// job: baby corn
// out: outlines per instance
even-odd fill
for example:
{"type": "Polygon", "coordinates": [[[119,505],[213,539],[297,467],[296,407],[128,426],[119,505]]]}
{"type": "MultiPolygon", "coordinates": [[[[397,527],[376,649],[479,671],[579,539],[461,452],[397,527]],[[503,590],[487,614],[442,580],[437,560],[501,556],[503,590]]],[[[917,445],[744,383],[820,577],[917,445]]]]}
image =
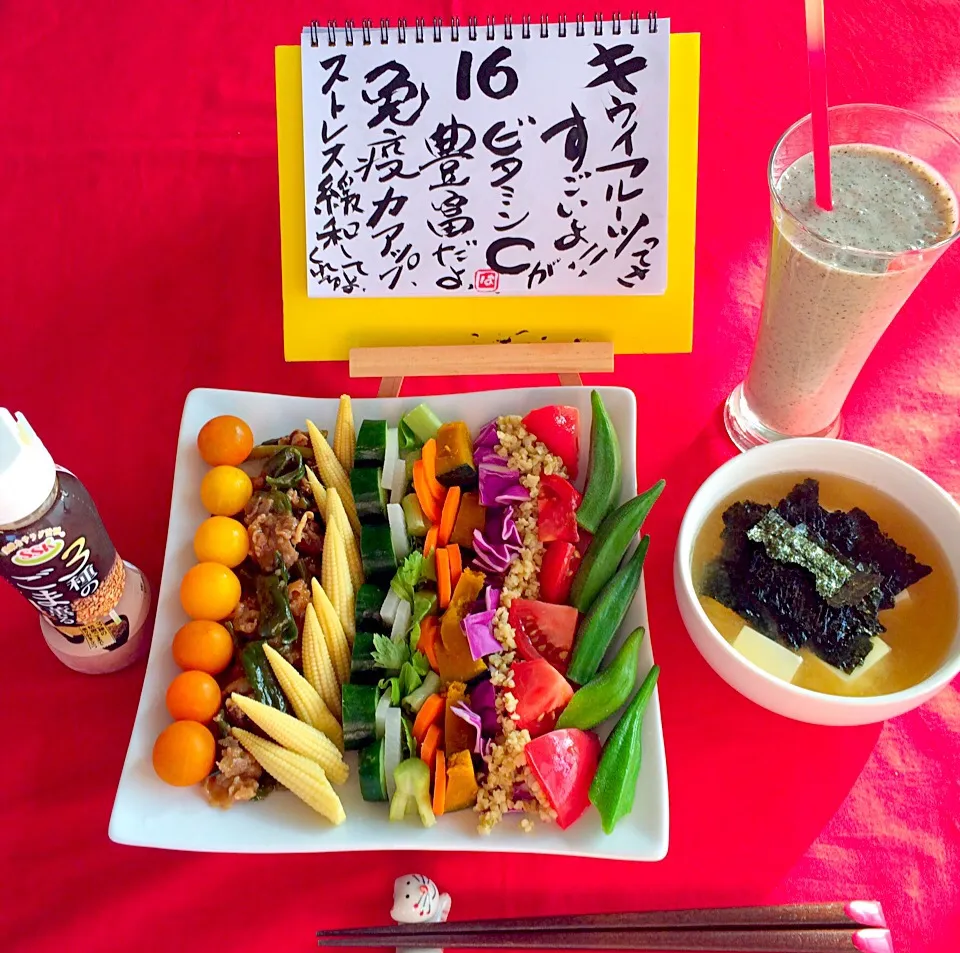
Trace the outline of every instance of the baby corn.
{"type": "Polygon", "coordinates": [[[317,690],[327,707],[339,721],[342,717],[342,705],[340,685],[317,614],[312,604],[308,604],[304,621],[301,646],[304,674],[309,683],[317,690]]]}
{"type": "Polygon", "coordinates": [[[313,608],[319,621],[329,655],[341,685],[349,680],[351,664],[351,648],[334,607],[324,589],[317,580],[313,578],[312,585],[313,608]]]}
{"type": "Polygon", "coordinates": [[[326,522],[327,518],[328,496],[327,491],[309,465],[306,469],[306,474],[317,509],[321,518],[326,522]]]}
{"type": "Polygon", "coordinates": [[[335,489],[339,492],[353,532],[358,538],[360,534],[360,525],[350,485],[349,477],[328,443],[312,421],[307,419],[306,423],[314,453],[315,461],[320,477],[328,490],[335,489]]]}
{"type": "Polygon", "coordinates": [[[349,775],[349,770],[335,744],[327,736],[292,716],[245,696],[233,692],[232,699],[245,715],[282,747],[308,758],[320,765],[332,784],[344,784],[349,775]]]}
{"type": "Polygon", "coordinates": [[[317,690],[278,652],[270,644],[264,643],[264,651],[282,691],[290,702],[298,718],[330,738],[339,750],[343,751],[343,736],[340,724],[327,707],[317,690]]]}
{"type": "Polygon", "coordinates": [[[334,453],[344,469],[348,473],[353,468],[355,455],[356,437],[351,399],[348,395],[341,395],[339,404],[334,433],[333,446],[334,453]]]}
{"type": "Polygon", "coordinates": [[[356,592],[354,588],[348,564],[342,527],[339,521],[333,519],[328,523],[324,541],[321,575],[322,584],[334,607],[343,629],[352,645],[356,630],[355,621],[356,592]]]}
{"type": "Polygon", "coordinates": [[[352,531],[349,521],[338,492],[332,489],[326,496],[327,504],[329,508],[331,522],[339,522],[341,533],[343,540],[352,583],[355,591],[363,584],[364,580],[361,556],[357,540],[352,531]]]}
{"type": "Polygon", "coordinates": [[[323,770],[319,765],[302,755],[293,752],[242,729],[234,728],[233,733],[243,747],[258,761],[261,766],[281,784],[316,811],[337,826],[346,819],[342,804],[323,770]]]}

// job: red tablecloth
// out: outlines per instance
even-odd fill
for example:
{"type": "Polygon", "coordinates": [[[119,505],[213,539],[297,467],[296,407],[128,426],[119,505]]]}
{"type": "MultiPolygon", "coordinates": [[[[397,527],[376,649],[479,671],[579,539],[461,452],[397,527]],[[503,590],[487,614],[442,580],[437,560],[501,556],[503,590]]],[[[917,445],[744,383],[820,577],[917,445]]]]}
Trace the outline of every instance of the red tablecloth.
{"type": "MultiPolygon", "coordinates": [[[[5,872],[0,911],[3,950],[307,950],[315,928],[387,917],[394,877],[422,870],[453,895],[453,916],[875,896],[886,904],[900,951],[960,949],[960,753],[960,697],[952,687],[922,710],[880,727],[846,730],[796,725],[742,700],[709,670],[682,629],[670,579],[673,542],[684,507],[700,481],[732,452],[721,431],[719,404],[744,372],[757,316],[767,223],[764,165],[776,135],[807,108],[801,5],[686,1],[666,8],[675,30],[703,32],[703,66],[695,350],[693,355],[619,358],[614,379],[639,395],[641,480],[666,476],[669,490],[649,521],[654,542],[647,577],[654,647],[660,664],[672,814],[670,856],[660,865],[636,865],[516,856],[371,855],[246,858],[169,853],[113,846],[106,837],[108,818],[138,698],[144,666],[101,679],[71,674],[46,651],[31,610],[4,587],[0,592],[3,645],[1,831],[5,872]]],[[[94,494],[121,551],[159,582],[178,422],[186,391],[199,385],[330,396],[348,388],[345,366],[284,365],[281,340],[273,46],[293,42],[311,16],[449,15],[439,2],[331,5],[173,2],[153,5],[9,0],[0,6],[0,404],[25,411],[58,460],[78,472],[94,494]]],[[[848,405],[849,436],[898,453],[959,494],[960,344],[956,335],[960,253],[955,252],[927,278],[870,361],[848,405]]],[[[916,108],[960,129],[959,3],[940,0],[835,0],[827,17],[832,101],[878,101],[916,108]]],[[[421,392],[492,385],[490,379],[409,382],[421,392]]],[[[458,15],[531,11],[453,6],[458,15]]],[[[358,396],[374,392],[370,381],[349,385],[358,396]]]]}

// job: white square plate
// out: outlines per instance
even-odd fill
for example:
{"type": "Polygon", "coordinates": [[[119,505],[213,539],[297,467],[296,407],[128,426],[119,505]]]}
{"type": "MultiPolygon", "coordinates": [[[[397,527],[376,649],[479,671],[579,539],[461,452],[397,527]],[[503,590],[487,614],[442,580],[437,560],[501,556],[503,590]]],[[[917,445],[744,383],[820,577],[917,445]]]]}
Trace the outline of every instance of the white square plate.
{"type": "MultiPolygon", "coordinates": [[[[267,439],[303,426],[306,417],[332,431],[339,401],[198,388],[186,400],[179,437],[169,526],[154,634],[142,694],[110,822],[109,838],[123,844],[210,852],[285,853],[399,849],[512,852],[655,861],[665,857],[668,841],[668,796],[664,746],[658,697],[654,694],[643,725],[643,759],[633,813],[621,821],[614,836],[603,835],[597,814],[592,808],[566,832],[540,823],[530,835],[521,832],[514,818],[507,818],[490,836],[479,836],[472,810],[444,816],[432,830],[423,829],[414,817],[401,824],[388,822],[386,805],[363,802],[354,775],[339,790],[347,816],[347,822],[334,828],[288,792],[278,792],[257,803],[239,804],[224,812],[208,806],[198,787],[179,789],[164,785],[153,772],[150,755],[155,738],[170,721],[164,702],[165,690],[178,671],[170,650],[173,635],[186,620],[179,602],[179,582],[195,560],[191,544],[196,529],[206,516],[199,497],[199,486],[206,467],[195,448],[198,431],[209,418],[230,412],[248,421],[258,439],[267,439]]],[[[353,403],[357,424],[365,418],[384,418],[395,424],[402,413],[424,400],[445,420],[463,419],[473,431],[500,414],[523,414],[539,406],[556,403],[578,406],[583,424],[580,473],[585,472],[591,414],[589,388],[557,387],[483,392],[422,398],[356,399],[353,403]]],[[[622,443],[624,500],[636,493],[636,402],[631,390],[599,388],[622,443]]],[[[648,622],[643,584],[621,628],[622,635],[648,622]]],[[[644,675],[654,662],[649,635],[642,644],[640,670],[644,675]]],[[[355,774],[356,755],[348,756],[355,774]]]]}

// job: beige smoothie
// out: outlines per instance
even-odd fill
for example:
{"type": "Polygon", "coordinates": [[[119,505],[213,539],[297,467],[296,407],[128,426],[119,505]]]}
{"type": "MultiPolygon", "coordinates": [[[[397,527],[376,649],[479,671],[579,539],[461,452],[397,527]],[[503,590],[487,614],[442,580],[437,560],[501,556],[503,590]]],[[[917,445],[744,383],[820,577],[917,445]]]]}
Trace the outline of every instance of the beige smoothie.
{"type": "Polygon", "coordinates": [[[767,427],[784,434],[801,435],[821,433],[837,419],[846,396],[873,347],[937,256],[935,250],[925,255],[915,252],[936,245],[956,232],[959,206],[952,189],[930,166],[901,152],[873,145],[844,145],[831,148],[833,211],[825,211],[815,204],[812,155],[802,156],[783,172],[775,188],[787,214],[775,204],[773,234],[759,333],[744,392],[749,407],[767,427]]]}

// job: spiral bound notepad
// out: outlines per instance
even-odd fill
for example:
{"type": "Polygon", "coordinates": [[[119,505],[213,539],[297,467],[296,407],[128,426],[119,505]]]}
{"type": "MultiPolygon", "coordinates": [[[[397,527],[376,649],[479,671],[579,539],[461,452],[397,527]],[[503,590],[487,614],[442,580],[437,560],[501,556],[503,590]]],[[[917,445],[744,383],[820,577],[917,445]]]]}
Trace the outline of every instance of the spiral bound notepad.
{"type": "Polygon", "coordinates": [[[310,25],[302,31],[301,50],[307,277],[310,298],[366,298],[497,296],[663,295],[667,285],[669,20],[633,14],[630,18],[522,21],[414,22],[310,25]]]}

